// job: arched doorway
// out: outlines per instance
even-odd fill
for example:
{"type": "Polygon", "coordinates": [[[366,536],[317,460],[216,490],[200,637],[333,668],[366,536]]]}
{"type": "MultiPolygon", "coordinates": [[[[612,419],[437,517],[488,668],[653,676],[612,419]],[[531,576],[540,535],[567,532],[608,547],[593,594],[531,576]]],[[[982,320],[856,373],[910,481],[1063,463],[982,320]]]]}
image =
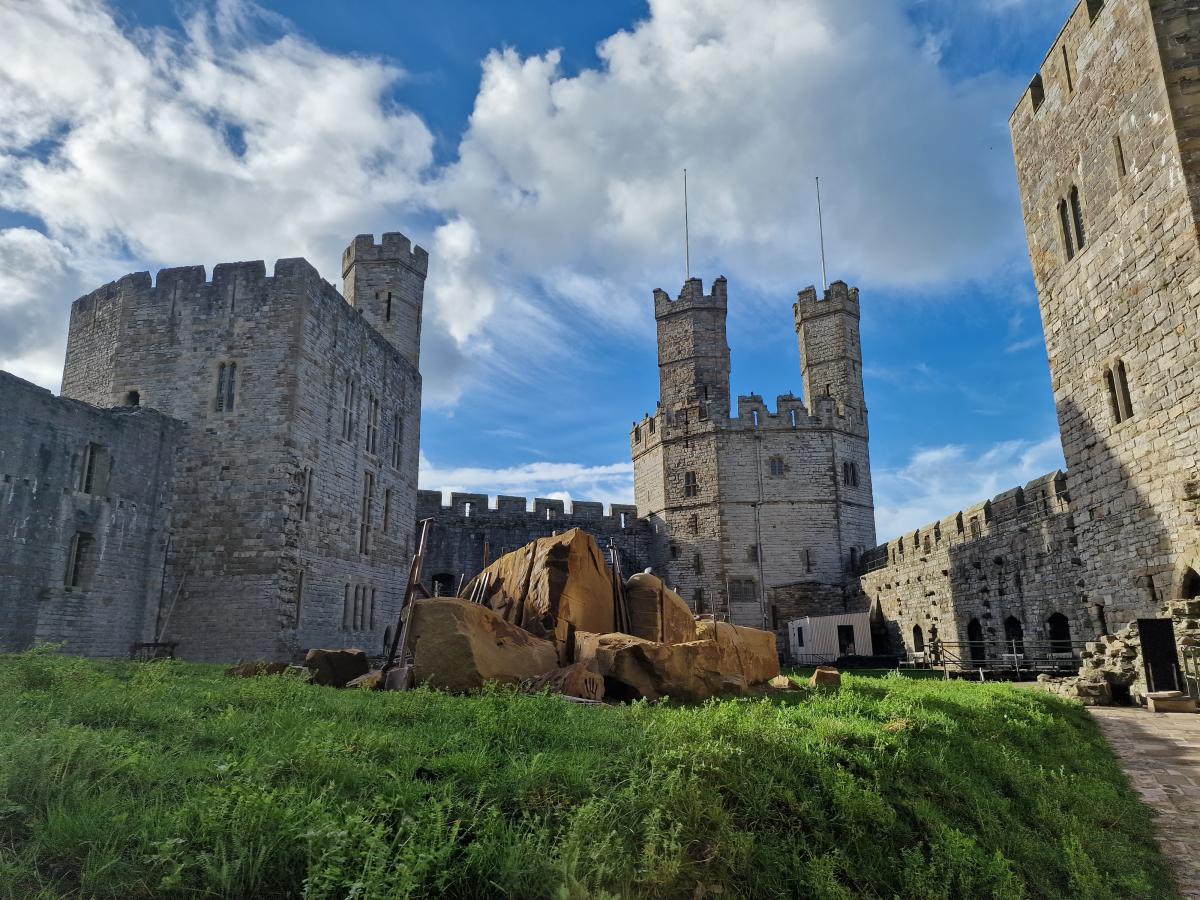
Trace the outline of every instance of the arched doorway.
{"type": "Polygon", "coordinates": [[[925,644],[923,631],[919,625],[914,625],[912,632],[913,651],[917,653],[923,653],[925,649],[925,644]]]}
{"type": "Polygon", "coordinates": [[[1005,639],[1007,645],[1006,652],[1023,655],[1024,651],[1023,640],[1023,625],[1019,619],[1014,616],[1010,616],[1005,619],[1004,625],[1005,639]]]}
{"type": "Polygon", "coordinates": [[[977,663],[985,662],[987,658],[983,628],[978,619],[973,618],[968,622],[967,632],[970,661],[977,663]]]}
{"type": "Polygon", "coordinates": [[[1070,622],[1064,614],[1057,612],[1050,616],[1047,622],[1051,653],[1071,653],[1071,643],[1070,622]]]}
{"type": "Polygon", "coordinates": [[[1187,568],[1181,581],[1180,599],[1187,600],[1200,598],[1200,574],[1191,568],[1187,568]]]}

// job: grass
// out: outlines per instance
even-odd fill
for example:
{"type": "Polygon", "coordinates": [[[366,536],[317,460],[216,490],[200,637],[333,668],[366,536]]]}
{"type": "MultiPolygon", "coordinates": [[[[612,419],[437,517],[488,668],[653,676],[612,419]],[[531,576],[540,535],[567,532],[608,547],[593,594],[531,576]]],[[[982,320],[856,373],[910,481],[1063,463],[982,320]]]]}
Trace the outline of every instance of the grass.
{"type": "Polygon", "coordinates": [[[181,663],[96,663],[35,652],[0,658],[0,898],[118,897],[352,898],[449,897],[666,897],[1159,898],[1176,896],[1151,837],[1149,820],[1083,709],[1048,695],[1003,686],[846,675],[840,693],[799,690],[787,699],[725,701],[696,706],[587,707],[499,690],[462,698],[427,691],[387,694],[318,689],[293,678],[226,679],[215,668],[181,663]]]}

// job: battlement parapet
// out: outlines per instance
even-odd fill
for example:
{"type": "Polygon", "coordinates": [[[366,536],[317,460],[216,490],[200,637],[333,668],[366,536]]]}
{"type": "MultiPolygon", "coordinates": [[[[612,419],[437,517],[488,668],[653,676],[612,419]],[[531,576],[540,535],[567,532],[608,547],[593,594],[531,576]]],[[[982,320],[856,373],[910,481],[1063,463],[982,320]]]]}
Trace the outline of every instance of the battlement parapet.
{"type": "Polygon", "coordinates": [[[777,396],[775,411],[766,404],[763,397],[757,394],[741,395],[737,398],[737,417],[729,422],[732,427],[775,427],[794,428],[815,424],[817,420],[810,415],[801,398],[797,397],[792,393],[777,396]]]}
{"type": "Polygon", "coordinates": [[[606,526],[633,527],[637,519],[635,504],[610,504],[606,514],[603,503],[591,501],[573,501],[569,511],[564,500],[555,498],[532,498],[504,495],[496,496],[494,505],[487,494],[462,492],[452,492],[449,503],[445,503],[442,492],[434,490],[418,490],[417,495],[417,519],[429,518],[442,519],[449,517],[495,521],[514,518],[520,518],[530,521],[551,521],[555,520],[591,522],[606,526]]]}
{"type": "Polygon", "coordinates": [[[343,278],[347,275],[352,267],[359,262],[377,262],[398,263],[425,277],[428,271],[428,252],[421,246],[412,244],[408,237],[398,232],[383,233],[380,242],[376,243],[373,234],[358,234],[344,252],[342,259],[343,278]]]}
{"type": "Polygon", "coordinates": [[[712,284],[711,293],[706,295],[703,288],[703,281],[699,278],[690,278],[684,284],[678,297],[672,300],[666,291],[656,288],[653,292],[656,319],[667,315],[699,308],[726,309],[728,300],[727,289],[727,279],[720,275],[712,284]]]}
{"type": "Polygon", "coordinates": [[[797,324],[804,320],[835,312],[845,312],[856,317],[860,316],[859,289],[855,287],[850,287],[843,281],[832,282],[824,292],[823,296],[819,296],[815,286],[810,286],[797,293],[797,300],[793,307],[793,311],[797,324]]]}
{"type": "Polygon", "coordinates": [[[869,557],[873,561],[868,570],[883,568],[952,544],[959,544],[992,536],[1014,528],[1020,528],[1038,519],[1070,514],[1067,477],[1062,471],[1055,471],[982,501],[878,546],[864,555],[864,565],[869,557]]]}

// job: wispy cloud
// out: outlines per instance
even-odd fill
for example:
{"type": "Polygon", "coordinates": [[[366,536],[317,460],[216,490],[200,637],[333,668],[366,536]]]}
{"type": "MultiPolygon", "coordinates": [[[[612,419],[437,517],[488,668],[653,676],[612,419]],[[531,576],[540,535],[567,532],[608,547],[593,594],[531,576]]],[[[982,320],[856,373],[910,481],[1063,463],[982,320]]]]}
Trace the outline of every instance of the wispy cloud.
{"type": "Polygon", "coordinates": [[[1042,346],[1044,342],[1043,337],[1039,334],[1010,343],[1005,349],[1005,353],[1016,353],[1036,347],[1042,346]]]}

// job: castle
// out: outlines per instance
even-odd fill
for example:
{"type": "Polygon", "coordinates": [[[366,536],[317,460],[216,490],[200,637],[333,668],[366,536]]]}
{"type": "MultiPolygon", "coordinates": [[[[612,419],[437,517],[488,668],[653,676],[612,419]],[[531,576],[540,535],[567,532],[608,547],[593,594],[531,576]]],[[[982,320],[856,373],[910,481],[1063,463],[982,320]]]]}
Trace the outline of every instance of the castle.
{"type": "Polygon", "coordinates": [[[445,506],[439,493],[416,490],[421,385],[418,356],[427,255],[400,234],[357,237],[344,254],[341,293],[302,259],[280,260],[269,278],[262,262],[179,269],[129,275],[74,302],[61,398],[0,372],[0,476],[0,651],[59,641],[75,652],[118,657],[134,643],[161,642],[194,659],[290,658],[308,646],[354,644],[375,649],[398,609],[418,518],[434,524],[424,576],[431,592],[446,594],[501,553],[563,528],[583,527],[620,557],[625,572],[654,568],[698,611],[778,631],[790,617],[871,610],[882,650],[917,657],[932,639],[966,644],[1044,638],[1063,651],[1134,618],[1161,616],[1167,603],[1200,597],[1200,321],[1200,143],[1195,73],[1200,66],[1195,0],[1081,0],[1010,119],[1019,181],[1068,472],[1050,474],[876,547],[857,291],[840,282],[801,292],[793,308],[805,396],[781,395],[772,411],[758,395],[731,399],[726,280],[688,280],[677,298],[654,292],[660,379],[658,403],[631,431],[635,506],[537,500],[456,493],[445,506]]]}

